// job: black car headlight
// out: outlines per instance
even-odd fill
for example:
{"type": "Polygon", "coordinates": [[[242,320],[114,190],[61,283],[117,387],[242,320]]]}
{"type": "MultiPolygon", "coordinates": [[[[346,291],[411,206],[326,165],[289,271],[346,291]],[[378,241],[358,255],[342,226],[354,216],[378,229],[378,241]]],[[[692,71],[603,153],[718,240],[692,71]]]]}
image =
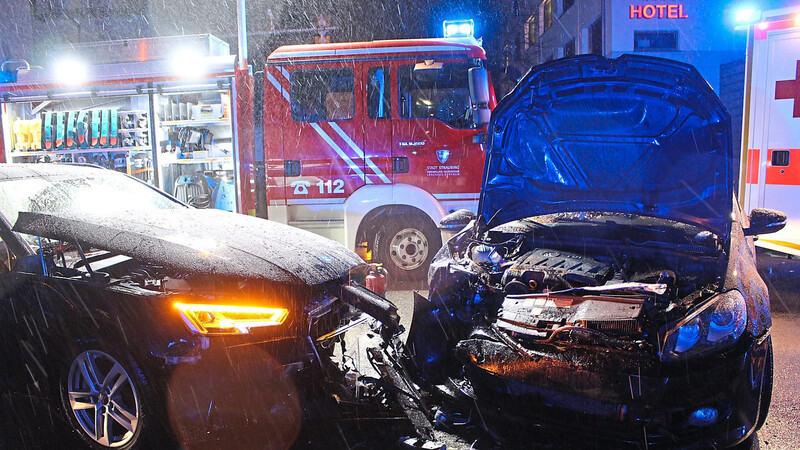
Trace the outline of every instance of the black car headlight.
{"type": "Polygon", "coordinates": [[[683,319],[675,324],[668,325],[663,336],[663,346],[660,352],[661,360],[670,361],[700,356],[712,352],[718,351],[734,344],[745,331],[747,320],[747,309],[744,296],[738,290],[732,290],[713,297],[700,305],[692,311],[683,319]]]}

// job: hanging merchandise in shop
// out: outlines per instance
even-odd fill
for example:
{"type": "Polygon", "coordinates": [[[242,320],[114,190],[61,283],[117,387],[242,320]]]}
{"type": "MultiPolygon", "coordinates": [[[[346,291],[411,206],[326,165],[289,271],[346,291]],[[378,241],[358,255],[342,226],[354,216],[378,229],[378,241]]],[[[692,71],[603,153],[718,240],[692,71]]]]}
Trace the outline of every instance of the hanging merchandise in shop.
{"type": "Polygon", "coordinates": [[[25,62],[8,62],[3,65],[4,78],[0,79],[1,136],[0,143],[0,161],[18,163],[74,163],[91,164],[123,172],[140,179],[196,207],[240,211],[238,186],[249,186],[250,182],[242,183],[237,169],[236,130],[233,125],[231,103],[233,98],[234,58],[227,43],[209,35],[195,35],[89,43],[54,50],[45,68],[33,68],[25,62]],[[79,56],[93,54],[91,65],[79,56]]]}

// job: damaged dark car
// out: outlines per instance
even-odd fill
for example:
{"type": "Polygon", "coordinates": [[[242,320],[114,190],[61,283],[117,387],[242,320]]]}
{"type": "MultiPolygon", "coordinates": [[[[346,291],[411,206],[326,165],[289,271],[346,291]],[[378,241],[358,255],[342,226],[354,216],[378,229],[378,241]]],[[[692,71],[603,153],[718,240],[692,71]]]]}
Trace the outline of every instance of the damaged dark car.
{"type": "Polygon", "coordinates": [[[287,448],[293,445],[313,445],[318,423],[331,423],[336,432],[322,433],[325,449],[349,438],[342,423],[369,423],[370,419],[404,424],[398,430],[413,438],[416,432],[391,385],[404,378],[392,362],[400,328],[395,306],[365,287],[376,276],[360,258],[337,243],[290,227],[247,216],[191,208],[133,178],[100,168],[58,165],[2,164],[0,168],[0,274],[2,418],[1,448],[66,448],[71,436],[80,448],[287,448]],[[369,322],[381,346],[368,350],[375,375],[364,377],[346,356],[344,334],[355,324],[369,322]]]}
{"type": "Polygon", "coordinates": [[[753,238],[782,228],[787,218],[780,212],[757,209],[744,216],[734,194],[738,176],[728,111],[694,67],[664,59],[627,55],[615,59],[587,56],[559,60],[533,68],[493,112],[479,210],[468,225],[469,214],[453,213],[442,225],[465,226],[439,252],[431,265],[429,299],[417,294],[409,346],[418,379],[443,406],[436,416],[442,426],[455,428],[471,423],[488,432],[493,447],[534,446],[620,448],[721,448],[747,444],[764,422],[770,405],[772,382],[771,322],[767,289],[756,270],[753,238]]]}

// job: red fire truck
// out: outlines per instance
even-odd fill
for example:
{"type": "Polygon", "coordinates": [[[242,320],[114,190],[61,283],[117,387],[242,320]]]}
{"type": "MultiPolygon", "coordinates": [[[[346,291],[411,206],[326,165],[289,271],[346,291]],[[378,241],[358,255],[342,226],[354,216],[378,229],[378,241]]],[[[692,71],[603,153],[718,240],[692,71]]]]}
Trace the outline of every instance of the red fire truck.
{"type": "Polygon", "coordinates": [[[263,137],[269,219],[307,229],[344,243],[369,261],[381,262],[395,279],[422,278],[433,255],[443,243],[437,225],[448,212],[464,208],[476,210],[485,155],[479,143],[496,99],[484,67],[485,52],[472,37],[460,40],[434,39],[284,46],[274,51],[268,58],[265,73],[263,137]]]}
{"type": "MultiPolygon", "coordinates": [[[[395,279],[422,278],[442,241],[437,224],[450,210],[477,208],[484,157],[479,143],[495,101],[479,42],[468,34],[455,39],[404,40],[280,47],[269,56],[265,72],[263,126],[267,205],[261,205],[270,219],[307,229],[344,243],[368,260],[382,262],[395,279]]],[[[257,206],[253,168],[252,98],[245,95],[252,87],[244,69],[236,69],[227,45],[210,35],[139,39],[88,44],[76,53],[93,55],[93,65],[7,71],[11,78],[0,82],[0,162],[83,162],[111,167],[139,177],[197,207],[215,207],[254,215],[257,206]],[[62,80],[77,67],[84,70],[82,79],[62,80]],[[47,146],[47,136],[63,136],[64,140],[47,146]],[[101,142],[105,132],[109,143],[101,142]]]]}

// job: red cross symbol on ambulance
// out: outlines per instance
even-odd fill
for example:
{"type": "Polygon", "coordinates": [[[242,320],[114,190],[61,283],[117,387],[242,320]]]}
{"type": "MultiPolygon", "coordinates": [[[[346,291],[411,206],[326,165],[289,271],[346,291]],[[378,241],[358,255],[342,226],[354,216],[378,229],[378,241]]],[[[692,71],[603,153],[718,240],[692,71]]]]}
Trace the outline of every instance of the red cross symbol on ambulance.
{"type": "Polygon", "coordinates": [[[775,100],[786,99],[794,99],[793,110],[793,117],[800,117],[800,61],[797,61],[796,76],[794,80],[784,80],[776,82],[775,95],[775,100]]]}

